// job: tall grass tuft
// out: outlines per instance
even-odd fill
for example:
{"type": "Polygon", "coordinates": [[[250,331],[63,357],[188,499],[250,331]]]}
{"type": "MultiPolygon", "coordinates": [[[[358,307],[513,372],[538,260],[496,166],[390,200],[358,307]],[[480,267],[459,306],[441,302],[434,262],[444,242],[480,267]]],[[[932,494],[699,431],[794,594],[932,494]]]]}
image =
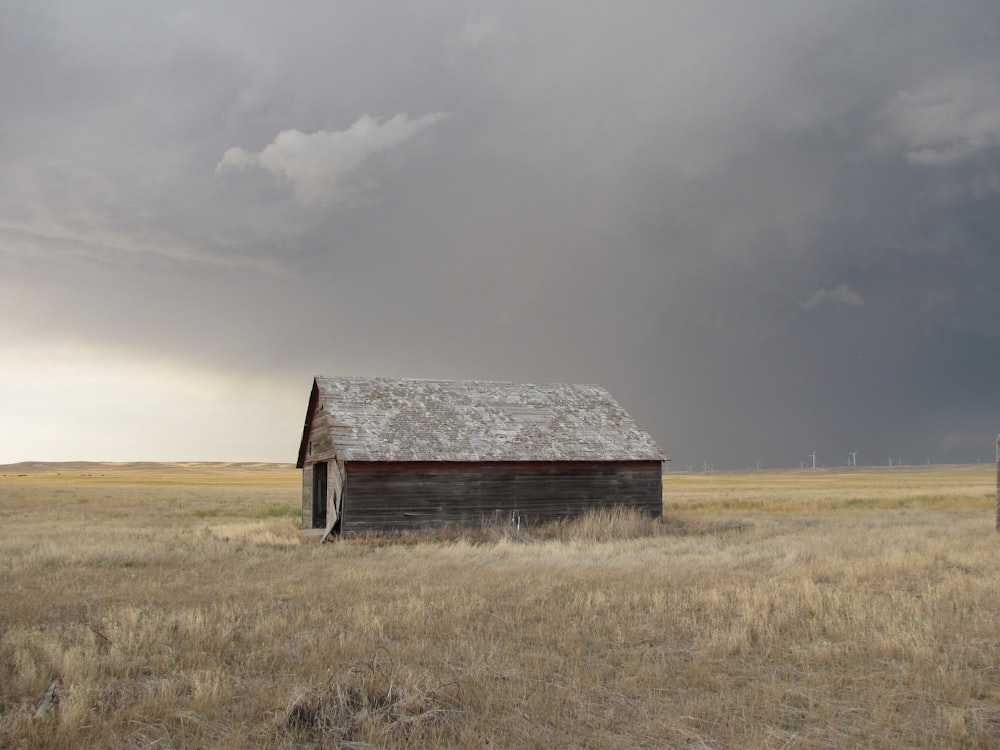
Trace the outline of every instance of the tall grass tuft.
{"type": "Polygon", "coordinates": [[[503,541],[528,544],[543,541],[581,541],[602,542],[660,536],[666,534],[687,533],[692,530],[689,525],[677,520],[667,522],[636,509],[622,506],[594,509],[579,516],[535,525],[525,522],[519,527],[512,524],[508,513],[484,517],[477,526],[454,524],[399,531],[367,532],[347,537],[353,544],[374,546],[446,543],[491,544],[503,541]]]}
{"type": "Polygon", "coordinates": [[[659,536],[670,530],[670,526],[663,524],[660,518],[651,516],[636,509],[620,506],[601,508],[590,511],[578,517],[555,522],[541,529],[540,534],[542,538],[564,541],[609,542],[659,536]]]}

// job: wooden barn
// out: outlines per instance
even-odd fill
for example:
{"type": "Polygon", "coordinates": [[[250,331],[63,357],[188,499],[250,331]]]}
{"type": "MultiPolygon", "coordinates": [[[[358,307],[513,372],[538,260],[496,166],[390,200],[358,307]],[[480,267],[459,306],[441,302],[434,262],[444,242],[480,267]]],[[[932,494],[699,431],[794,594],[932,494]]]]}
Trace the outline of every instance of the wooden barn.
{"type": "Polygon", "coordinates": [[[408,380],[352,377],[316,377],[312,386],[297,463],[303,469],[302,528],[344,534],[375,530],[408,529],[449,524],[477,525],[486,519],[513,519],[527,525],[573,516],[597,507],[632,506],[655,516],[662,513],[662,451],[602,386],[561,384],[529,385],[504,382],[408,380]]]}

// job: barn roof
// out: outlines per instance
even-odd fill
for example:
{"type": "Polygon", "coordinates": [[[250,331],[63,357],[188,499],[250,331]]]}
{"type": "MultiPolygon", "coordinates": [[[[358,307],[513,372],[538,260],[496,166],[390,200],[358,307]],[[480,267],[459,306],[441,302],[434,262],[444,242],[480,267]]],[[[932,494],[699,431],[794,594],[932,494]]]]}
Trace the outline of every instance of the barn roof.
{"type": "Polygon", "coordinates": [[[578,461],[665,460],[661,450],[602,386],[591,385],[548,384],[538,385],[480,381],[452,381],[318,376],[315,380],[299,456],[299,466],[303,463],[313,418],[319,419],[330,432],[340,461],[578,461]]]}

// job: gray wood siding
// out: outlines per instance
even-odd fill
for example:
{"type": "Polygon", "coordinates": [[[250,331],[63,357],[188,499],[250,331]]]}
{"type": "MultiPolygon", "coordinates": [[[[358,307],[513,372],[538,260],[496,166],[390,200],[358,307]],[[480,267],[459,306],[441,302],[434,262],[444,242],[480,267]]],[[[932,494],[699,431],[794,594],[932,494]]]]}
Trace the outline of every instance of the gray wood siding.
{"type": "Polygon", "coordinates": [[[303,447],[305,448],[303,470],[301,528],[305,529],[312,528],[313,523],[312,512],[313,504],[312,465],[318,461],[329,461],[328,493],[331,499],[339,494],[342,484],[342,477],[336,462],[336,447],[333,441],[330,415],[323,410],[316,409],[311,415],[309,428],[303,447]]]}
{"type": "MultiPolygon", "coordinates": [[[[313,468],[316,462],[311,461],[303,466],[302,485],[301,529],[313,528],[313,468]]],[[[328,476],[327,487],[328,495],[326,499],[327,507],[339,508],[343,484],[343,463],[330,460],[328,464],[328,476]]]]}
{"type": "Polygon", "coordinates": [[[313,467],[311,463],[303,466],[302,481],[301,529],[308,529],[312,527],[312,519],[313,467]]]}
{"type": "Polygon", "coordinates": [[[323,410],[318,410],[312,415],[311,426],[308,437],[306,460],[312,462],[325,460],[330,461],[334,460],[337,455],[334,430],[329,413],[323,410]]]}
{"type": "Polygon", "coordinates": [[[562,518],[575,516],[592,509],[619,505],[633,507],[655,516],[662,514],[662,465],[660,461],[596,462],[470,462],[387,463],[346,462],[341,533],[418,528],[448,524],[477,525],[497,514],[507,521],[514,510],[520,511],[524,524],[530,526],[562,518]]]}

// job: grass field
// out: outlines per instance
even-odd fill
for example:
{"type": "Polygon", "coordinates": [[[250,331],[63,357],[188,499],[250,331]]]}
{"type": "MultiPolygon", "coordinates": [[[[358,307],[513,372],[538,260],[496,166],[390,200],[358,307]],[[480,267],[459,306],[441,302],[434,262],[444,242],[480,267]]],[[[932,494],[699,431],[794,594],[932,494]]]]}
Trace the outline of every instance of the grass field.
{"type": "Polygon", "coordinates": [[[193,464],[23,464],[0,467],[0,748],[493,747],[681,748],[1000,747],[1000,539],[993,529],[995,477],[993,466],[931,467],[664,475],[665,520],[655,525],[627,516],[514,534],[501,530],[403,543],[361,537],[325,545],[298,543],[299,474],[288,466],[193,464]],[[59,703],[38,708],[53,684],[59,703]]]}

